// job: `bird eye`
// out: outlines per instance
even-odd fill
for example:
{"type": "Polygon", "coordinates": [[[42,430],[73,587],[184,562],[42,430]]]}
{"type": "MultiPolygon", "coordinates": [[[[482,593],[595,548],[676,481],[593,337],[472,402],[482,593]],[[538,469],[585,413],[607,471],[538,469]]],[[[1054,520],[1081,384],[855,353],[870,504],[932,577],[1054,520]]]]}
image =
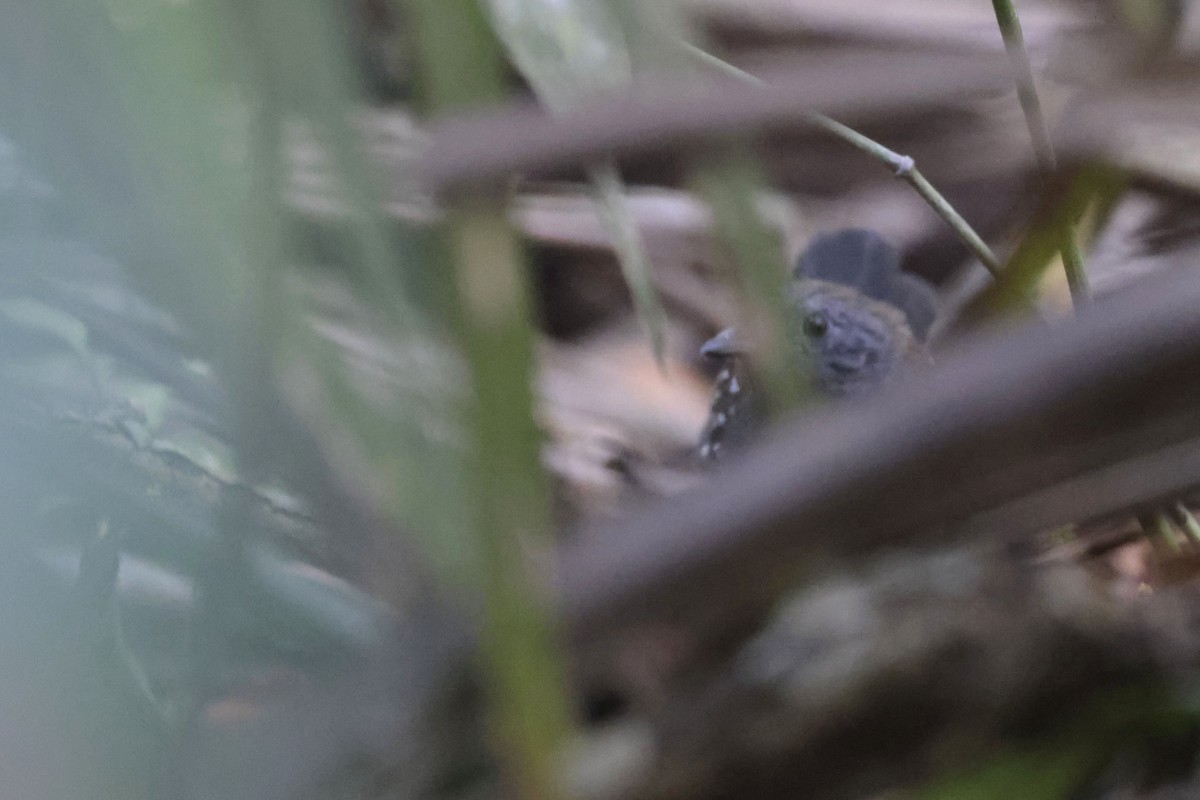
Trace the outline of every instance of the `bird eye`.
{"type": "Polygon", "coordinates": [[[820,338],[827,332],[828,326],[828,321],[822,313],[818,312],[814,312],[806,317],[803,323],[803,330],[806,335],[811,338],[820,338]]]}

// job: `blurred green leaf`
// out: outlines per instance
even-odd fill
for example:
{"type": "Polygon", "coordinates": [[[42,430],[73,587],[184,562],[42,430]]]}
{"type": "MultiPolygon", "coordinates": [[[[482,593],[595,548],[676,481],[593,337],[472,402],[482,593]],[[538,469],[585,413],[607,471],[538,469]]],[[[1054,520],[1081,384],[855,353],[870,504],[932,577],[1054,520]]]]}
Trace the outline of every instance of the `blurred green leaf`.
{"type": "Polygon", "coordinates": [[[1094,747],[1090,741],[1055,743],[1046,748],[1014,753],[1000,757],[977,770],[946,781],[921,796],[921,800],[1007,800],[1018,796],[1026,800],[1063,800],[1069,797],[1085,776],[1095,757],[1094,747]]]}
{"type": "Polygon", "coordinates": [[[487,0],[497,35],[504,44],[517,67],[530,83],[541,102],[554,113],[565,112],[598,94],[627,91],[632,81],[630,58],[621,28],[602,0],[487,0]]]}
{"type": "Polygon", "coordinates": [[[1036,289],[1053,259],[1062,249],[1066,233],[1073,230],[1080,217],[1093,204],[1101,208],[1111,207],[1114,198],[1124,187],[1124,175],[1110,166],[1095,164],[1076,171],[1067,181],[1053,184],[1017,248],[1008,259],[998,279],[975,300],[964,315],[969,318],[985,318],[1008,315],[1031,309],[1036,301],[1036,289]]]}
{"type": "Polygon", "coordinates": [[[1055,728],[1055,732],[1008,749],[976,767],[958,772],[917,793],[920,800],[1007,800],[1016,796],[1033,800],[1070,800],[1109,767],[1134,768],[1137,761],[1152,760],[1155,748],[1173,739],[1188,743],[1196,730],[1197,716],[1188,699],[1153,685],[1129,685],[1095,698],[1087,707],[1055,728]]]}
{"type": "Polygon", "coordinates": [[[667,319],[651,275],[652,265],[626,197],[625,190],[615,165],[611,162],[591,167],[588,171],[599,206],[599,216],[612,238],[626,282],[630,289],[635,308],[649,338],[653,353],[660,366],[665,368],[665,331],[667,319]]]}
{"type": "Polygon", "coordinates": [[[803,385],[793,348],[789,343],[789,322],[794,312],[788,305],[789,293],[786,289],[788,274],[784,260],[784,249],[777,233],[764,223],[758,205],[764,181],[759,163],[743,151],[732,148],[719,158],[696,167],[693,179],[698,191],[712,206],[717,236],[737,269],[731,273],[752,313],[750,318],[761,322],[766,339],[761,366],[768,405],[772,413],[783,412],[812,397],[811,388],[803,385]]]}

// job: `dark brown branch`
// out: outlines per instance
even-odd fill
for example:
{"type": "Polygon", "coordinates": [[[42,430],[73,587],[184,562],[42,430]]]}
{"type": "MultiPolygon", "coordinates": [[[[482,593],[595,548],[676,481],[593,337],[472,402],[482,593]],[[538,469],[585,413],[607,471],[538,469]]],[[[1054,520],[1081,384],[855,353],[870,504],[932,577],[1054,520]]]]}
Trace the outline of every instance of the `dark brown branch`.
{"type": "Polygon", "coordinates": [[[660,741],[639,780],[618,777],[620,792],[592,794],[637,800],[800,797],[833,800],[919,786],[942,774],[950,764],[960,769],[1040,738],[1042,747],[1056,747],[1063,736],[1103,754],[1112,734],[1134,735],[1131,720],[1152,718],[1164,698],[1149,689],[1196,659],[1196,639],[1188,624],[1195,595],[1163,592],[1115,610],[1111,597],[1074,564],[1031,569],[988,548],[964,547],[945,551],[893,554],[848,577],[833,576],[789,598],[769,624],[723,669],[698,688],[682,686],[654,716],[660,741]]]}
{"type": "Polygon", "coordinates": [[[1112,512],[1123,505],[1149,501],[1200,479],[1190,456],[1121,493],[1089,491],[1087,505],[1065,490],[1058,500],[1044,493],[1083,479],[1099,481],[1105,471],[1173,452],[1169,448],[1200,436],[1200,277],[1192,270],[1180,270],[1151,280],[1050,331],[1043,324],[992,335],[963,347],[927,375],[863,404],[831,408],[787,425],[758,450],[699,490],[665,502],[629,519],[585,531],[563,549],[558,577],[563,611],[568,621],[585,629],[647,614],[736,615],[761,608],[801,572],[825,561],[912,542],[945,538],[970,518],[1043,493],[1027,514],[1001,514],[1006,534],[1112,512]]]}
{"type": "Polygon", "coordinates": [[[1132,178],[1156,184],[1159,190],[1184,190],[1194,196],[1197,190],[1197,153],[1194,143],[1200,121],[1200,63],[1172,63],[1156,73],[1118,83],[1109,83],[1101,89],[1082,93],[1068,110],[1057,130],[1054,145],[1062,158],[1109,160],[1130,171],[1132,178]]]}
{"type": "Polygon", "coordinates": [[[813,110],[855,122],[1002,86],[1002,61],[988,57],[917,53],[866,53],[801,57],[758,72],[765,85],[757,89],[727,80],[688,84],[645,100],[613,100],[594,103],[572,114],[552,119],[533,107],[517,107],[444,122],[430,131],[431,147],[418,169],[424,185],[435,193],[528,170],[573,166],[601,157],[658,148],[684,146],[781,127],[810,126],[813,110]]]}

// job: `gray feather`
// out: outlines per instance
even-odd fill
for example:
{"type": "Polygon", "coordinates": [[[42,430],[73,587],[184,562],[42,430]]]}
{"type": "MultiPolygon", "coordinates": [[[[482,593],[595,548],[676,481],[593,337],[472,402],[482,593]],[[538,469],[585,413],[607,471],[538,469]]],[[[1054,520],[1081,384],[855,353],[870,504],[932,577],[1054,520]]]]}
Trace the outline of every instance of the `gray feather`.
{"type": "Polygon", "coordinates": [[[919,340],[924,341],[936,316],[937,304],[937,292],[927,281],[908,273],[899,273],[893,288],[893,298],[891,302],[903,311],[913,333],[919,340]]]}
{"type": "Polygon", "coordinates": [[[795,277],[822,280],[847,286],[872,299],[891,304],[903,311],[914,334],[923,340],[934,318],[936,294],[932,287],[920,278],[900,270],[901,254],[879,234],[867,229],[844,229],[816,236],[800,258],[794,272],[795,277]]]}
{"type": "Polygon", "coordinates": [[[810,278],[841,284],[852,288],[873,299],[890,302],[893,284],[900,267],[900,253],[878,234],[867,229],[846,229],[817,236],[801,256],[795,271],[795,278],[810,278]]]}

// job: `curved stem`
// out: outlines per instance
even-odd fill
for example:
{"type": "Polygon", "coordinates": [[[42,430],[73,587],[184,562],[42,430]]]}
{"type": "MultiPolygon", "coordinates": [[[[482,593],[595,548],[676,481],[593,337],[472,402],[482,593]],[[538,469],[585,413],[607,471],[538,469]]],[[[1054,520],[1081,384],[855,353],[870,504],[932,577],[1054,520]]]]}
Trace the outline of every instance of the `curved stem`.
{"type": "MultiPolygon", "coordinates": [[[[917,169],[914,159],[897,153],[847,126],[819,113],[811,113],[810,120],[816,125],[890,167],[898,178],[908,183],[957,234],[993,276],[999,276],[1002,264],[985,242],[953,207],[917,169]]],[[[764,85],[761,79],[687,42],[681,42],[682,46],[697,59],[728,74],[750,83],[764,85]]]]}

